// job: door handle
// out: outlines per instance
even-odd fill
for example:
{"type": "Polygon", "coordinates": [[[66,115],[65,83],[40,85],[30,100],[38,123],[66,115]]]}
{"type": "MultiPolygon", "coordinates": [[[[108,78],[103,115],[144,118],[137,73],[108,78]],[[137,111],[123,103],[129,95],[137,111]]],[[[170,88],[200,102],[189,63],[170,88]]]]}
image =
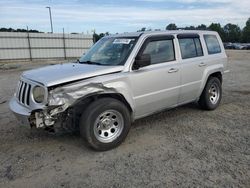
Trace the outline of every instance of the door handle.
{"type": "Polygon", "coordinates": [[[202,62],[199,64],[199,68],[200,67],[206,66],[206,63],[202,62]]]}
{"type": "Polygon", "coordinates": [[[177,71],[180,69],[175,68],[170,68],[168,72],[169,73],[179,72],[177,71]]]}

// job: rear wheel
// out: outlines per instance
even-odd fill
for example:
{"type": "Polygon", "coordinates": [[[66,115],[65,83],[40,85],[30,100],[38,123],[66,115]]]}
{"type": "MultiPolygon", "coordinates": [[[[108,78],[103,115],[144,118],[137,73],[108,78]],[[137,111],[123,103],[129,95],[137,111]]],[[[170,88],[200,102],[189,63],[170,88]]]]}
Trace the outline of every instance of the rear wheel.
{"type": "Polygon", "coordinates": [[[84,112],[81,117],[80,124],[80,132],[81,134],[88,144],[88,145],[97,150],[102,151],[108,150],[113,148],[119,145],[126,137],[129,131],[131,123],[130,113],[126,106],[121,102],[115,99],[109,98],[103,98],[97,100],[90,104],[84,112]]]}
{"type": "Polygon", "coordinates": [[[221,100],[222,94],[222,92],[221,83],[219,79],[215,77],[210,77],[207,82],[205,87],[202,93],[198,102],[202,109],[208,110],[212,110],[216,109],[219,105],[221,100]]]}

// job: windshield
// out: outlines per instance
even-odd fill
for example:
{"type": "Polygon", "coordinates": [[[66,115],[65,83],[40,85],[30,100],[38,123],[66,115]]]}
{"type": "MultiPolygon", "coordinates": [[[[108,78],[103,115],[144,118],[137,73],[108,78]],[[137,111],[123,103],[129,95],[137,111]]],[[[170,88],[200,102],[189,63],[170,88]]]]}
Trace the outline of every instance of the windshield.
{"type": "Polygon", "coordinates": [[[95,64],[100,65],[124,65],[137,40],[138,39],[134,37],[120,38],[110,37],[112,38],[103,38],[98,41],[87,53],[80,58],[79,63],[95,64]]]}

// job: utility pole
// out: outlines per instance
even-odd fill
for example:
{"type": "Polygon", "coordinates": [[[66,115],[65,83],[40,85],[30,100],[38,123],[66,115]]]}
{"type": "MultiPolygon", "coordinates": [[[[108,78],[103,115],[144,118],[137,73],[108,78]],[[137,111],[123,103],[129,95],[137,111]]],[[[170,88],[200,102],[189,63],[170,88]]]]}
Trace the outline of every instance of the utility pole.
{"type": "Polygon", "coordinates": [[[31,62],[32,60],[32,55],[31,48],[31,44],[30,39],[28,26],[26,26],[27,28],[27,36],[28,44],[30,59],[31,62]]]}
{"type": "Polygon", "coordinates": [[[67,58],[66,47],[65,38],[64,27],[63,29],[63,36],[62,40],[63,38],[63,42],[64,56],[65,61],[67,58]]]}
{"type": "Polygon", "coordinates": [[[53,33],[53,27],[52,20],[51,11],[51,7],[47,6],[49,7],[45,7],[49,9],[50,22],[51,28],[51,33],[53,33]]]}

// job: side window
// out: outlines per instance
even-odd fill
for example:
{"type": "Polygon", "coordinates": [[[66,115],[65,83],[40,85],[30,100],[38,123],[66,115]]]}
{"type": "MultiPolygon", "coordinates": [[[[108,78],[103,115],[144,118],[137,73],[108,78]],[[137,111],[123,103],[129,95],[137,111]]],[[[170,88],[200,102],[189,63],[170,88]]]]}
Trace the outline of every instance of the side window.
{"type": "Polygon", "coordinates": [[[196,57],[203,56],[203,53],[201,45],[200,40],[199,38],[183,38],[179,39],[179,42],[181,51],[182,59],[186,59],[196,57]]]}
{"type": "Polygon", "coordinates": [[[214,35],[204,35],[204,37],[206,44],[208,52],[208,54],[212,54],[221,53],[221,48],[216,36],[214,35]]]}
{"type": "Polygon", "coordinates": [[[143,54],[149,54],[151,57],[151,64],[156,64],[171,61],[175,60],[175,56],[174,49],[173,40],[167,39],[168,40],[164,40],[150,41],[147,45],[142,53],[143,54]]]}

